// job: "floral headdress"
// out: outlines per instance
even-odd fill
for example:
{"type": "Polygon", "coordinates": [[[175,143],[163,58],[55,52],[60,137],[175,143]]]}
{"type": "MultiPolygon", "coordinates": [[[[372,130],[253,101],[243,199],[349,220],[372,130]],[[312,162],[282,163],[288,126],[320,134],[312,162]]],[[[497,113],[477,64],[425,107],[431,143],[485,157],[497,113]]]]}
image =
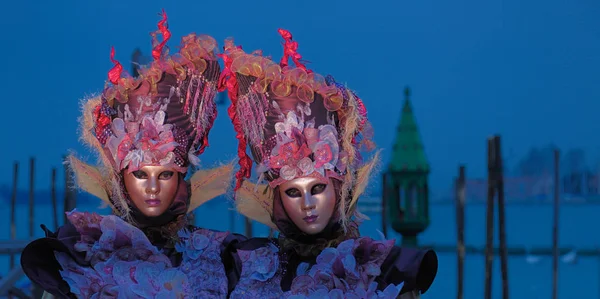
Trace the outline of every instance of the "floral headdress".
{"type": "MultiPolygon", "coordinates": [[[[181,173],[187,173],[189,165],[198,166],[199,161],[198,157],[208,145],[208,135],[217,114],[215,99],[220,69],[215,51],[217,47],[216,41],[210,36],[190,34],[183,38],[178,53],[170,56],[166,44],[172,35],[167,26],[167,17],[163,10],[162,18],[158,25],[158,29],[153,35],[153,47],[152,54],[154,61],[148,66],[141,69],[138,77],[123,76],[123,66],[114,59],[115,51],[111,50],[111,61],[115,64],[108,74],[109,83],[100,96],[87,100],[83,105],[82,132],[83,140],[99,152],[104,167],[97,169],[71,157],[70,161],[76,175],[78,185],[108,202],[122,214],[127,214],[129,210],[123,188],[121,177],[123,171],[132,172],[146,165],[159,165],[172,167],[181,173]],[[162,41],[158,40],[157,35],[162,35],[162,41]]],[[[216,179],[222,181],[231,169],[231,164],[212,173],[200,172],[191,179],[193,194],[194,188],[205,187],[216,179]]],[[[225,192],[226,186],[217,187],[225,192]]],[[[211,194],[217,196],[208,190],[205,195],[211,194]]]]}
{"type": "Polygon", "coordinates": [[[343,182],[341,193],[340,214],[344,224],[353,214],[356,201],[363,188],[374,162],[364,164],[358,150],[363,146],[372,147],[366,109],[361,99],[352,91],[335,81],[332,76],[324,77],[306,68],[297,50],[298,44],[287,30],[278,29],[284,40],[284,55],[279,64],[261,55],[260,51],[248,54],[230,40],[226,41],[224,58],[225,68],[221,76],[220,89],[227,88],[232,102],[228,112],[236,130],[239,143],[238,152],[240,169],[236,175],[236,201],[239,211],[258,221],[271,225],[272,201],[270,190],[284,182],[300,177],[335,178],[343,182]],[[252,162],[245,150],[248,144],[260,175],[259,184],[264,177],[268,182],[267,191],[257,191],[257,186],[242,180],[250,177],[252,162]],[[256,208],[256,201],[263,207],[259,212],[256,208]],[[287,64],[290,57],[296,67],[287,64]]]}

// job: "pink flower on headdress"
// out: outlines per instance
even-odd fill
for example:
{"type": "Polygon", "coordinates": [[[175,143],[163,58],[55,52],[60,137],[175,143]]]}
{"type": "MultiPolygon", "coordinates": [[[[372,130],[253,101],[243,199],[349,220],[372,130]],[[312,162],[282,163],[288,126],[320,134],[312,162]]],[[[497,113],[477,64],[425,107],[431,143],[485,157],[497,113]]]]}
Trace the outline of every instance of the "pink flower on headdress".
{"type": "Polygon", "coordinates": [[[304,129],[304,135],[307,141],[308,146],[311,147],[312,147],[312,145],[318,142],[319,138],[319,130],[315,128],[310,128],[310,127],[304,129]]]}
{"type": "Polygon", "coordinates": [[[125,130],[125,126],[123,120],[119,118],[115,118],[111,124],[111,128],[113,135],[109,137],[107,141],[106,146],[109,150],[115,162],[117,167],[121,168],[121,162],[125,157],[132,146],[131,140],[129,136],[125,130]]]}
{"type": "Polygon", "coordinates": [[[123,137],[123,139],[118,146],[117,151],[117,156],[120,161],[122,161],[126,157],[128,153],[131,149],[133,145],[133,143],[130,137],[130,135],[126,134],[123,137]]]}
{"type": "Polygon", "coordinates": [[[112,127],[114,134],[108,142],[108,147],[112,154],[118,167],[121,169],[128,167],[130,171],[136,170],[143,164],[155,164],[166,165],[173,162],[175,158],[173,151],[177,145],[172,131],[173,127],[171,124],[164,124],[165,116],[164,111],[159,110],[152,116],[146,115],[138,122],[128,120],[126,125],[122,118],[115,118],[112,123],[112,127]]]}
{"type": "Polygon", "coordinates": [[[164,125],[164,122],[166,115],[164,111],[157,111],[154,117],[146,116],[142,119],[141,123],[143,128],[142,133],[143,137],[151,139],[158,139],[159,135],[160,134],[167,131],[171,131],[172,125],[168,124],[164,125]]]}
{"type": "Polygon", "coordinates": [[[315,166],[315,170],[324,175],[325,170],[334,170],[339,158],[339,154],[338,134],[336,128],[331,125],[324,125],[319,127],[318,132],[318,142],[311,145],[311,149],[314,154],[315,166]]]}
{"type": "Polygon", "coordinates": [[[315,164],[309,157],[305,157],[297,163],[297,167],[302,171],[302,175],[308,175],[314,172],[315,170],[315,164]]]}
{"type": "Polygon", "coordinates": [[[282,145],[278,149],[278,154],[271,157],[269,161],[269,167],[273,169],[280,169],[280,175],[283,177],[291,177],[290,181],[292,179],[296,176],[296,167],[298,162],[302,159],[306,157],[312,153],[305,143],[299,146],[296,142],[292,141],[282,145]]]}
{"type": "Polygon", "coordinates": [[[340,154],[339,152],[338,135],[336,128],[331,125],[322,125],[318,129],[314,128],[314,124],[310,121],[305,124],[303,120],[297,116],[294,111],[289,111],[283,121],[275,124],[278,143],[274,149],[267,165],[272,169],[278,169],[280,178],[284,180],[291,180],[299,176],[307,176],[316,172],[324,177],[326,170],[335,170],[340,154]]]}
{"type": "Polygon", "coordinates": [[[316,147],[315,150],[315,168],[320,168],[324,166],[332,160],[333,156],[331,149],[331,147],[326,143],[322,143],[321,145],[316,147]]]}
{"type": "Polygon", "coordinates": [[[283,134],[286,136],[291,138],[293,135],[293,130],[295,129],[302,132],[304,128],[304,124],[293,111],[290,111],[283,122],[279,122],[275,124],[275,129],[277,134],[283,134]]]}
{"type": "Polygon", "coordinates": [[[143,151],[139,150],[131,150],[133,151],[129,151],[127,155],[123,160],[121,164],[121,169],[125,168],[129,165],[129,171],[134,171],[138,169],[143,160],[143,151]]]}

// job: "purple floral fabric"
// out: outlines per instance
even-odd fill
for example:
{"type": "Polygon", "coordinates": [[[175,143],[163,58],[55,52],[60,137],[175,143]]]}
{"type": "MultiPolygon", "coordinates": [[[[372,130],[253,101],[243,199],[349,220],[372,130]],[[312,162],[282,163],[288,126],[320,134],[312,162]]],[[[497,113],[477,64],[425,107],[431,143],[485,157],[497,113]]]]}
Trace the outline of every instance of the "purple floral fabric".
{"type": "Polygon", "coordinates": [[[183,253],[183,260],[179,268],[186,274],[189,279],[190,283],[189,291],[193,294],[192,298],[226,298],[228,290],[227,287],[227,278],[220,254],[220,247],[228,233],[211,231],[204,229],[198,229],[192,232],[185,230],[179,232],[178,235],[182,241],[176,245],[177,251],[183,253]]]}
{"type": "Polygon", "coordinates": [[[81,235],[80,241],[75,245],[75,249],[86,254],[85,260],[91,266],[82,266],[77,263],[66,253],[55,253],[56,258],[62,268],[60,274],[69,285],[72,293],[79,298],[173,298],[225,298],[227,294],[227,280],[220,256],[220,245],[227,234],[200,229],[193,231],[183,231],[178,234],[181,240],[176,249],[183,255],[183,261],[179,267],[173,267],[169,258],[153,246],[142,231],[113,215],[105,216],[89,213],[72,212],[67,215],[68,219],[76,228],[81,235]]]}
{"type": "Polygon", "coordinates": [[[280,271],[279,250],[274,244],[269,242],[267,246],[260,247],[254,250],[238,250],[237,252],[242,264],[242,269],[239,281],[232,293],[229,297],[233,299],[240,298],[259,298],[264,299],[277,298],[281,298],[283,294],[280,286],[281,276],[280,271]]]}
{"type": "Polygon", "coordinates": [[[403,285],[389,285],[384,291],[377,291],[377,284],[374,280],[381,272],[380,267],[394,245],[394,241],[376,241],[367,237],[362,238],[347,240],[341,243],[335,248],[330,247],[323,250],[316,259],[316,264],[311,267],[306,263],[301,263],[297,269],[297,275],[292,282],[291,290],[285,293],[285,297],[297,299],[304,298],[397,298],[403,285]]]}
{"type": "Polygon", "coordinates": [[[334,248],[330,247],[323,250],[318,256],[315,264],[301,263],[298,267],[290,291],[283,292],[280,285],[281,278],[279,249],[271,243],[266,246],[253,250],[238,250],[239,257],[242,262],[242,269],[240,279],[230,298],[288,298],[292,299],[313,298],[397,298],[404,284],[395,285],[391,284],[382,291],[378,291],[376,279],[381,273],[381,266],[394,245],[394,241],[375,241],[367,237],[362,238],[346,240],[334,248]]]}

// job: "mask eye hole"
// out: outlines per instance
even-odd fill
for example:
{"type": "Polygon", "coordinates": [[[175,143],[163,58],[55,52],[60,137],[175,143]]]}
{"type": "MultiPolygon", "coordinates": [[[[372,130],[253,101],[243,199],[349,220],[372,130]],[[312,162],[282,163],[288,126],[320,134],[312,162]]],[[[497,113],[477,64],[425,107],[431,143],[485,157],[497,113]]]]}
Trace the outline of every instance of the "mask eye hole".
{"type": "Polygon", "coordinates": [[[132,172],[133,176],[138,179],[147,179],[148,177],[148,176],[145,172],[141,170],[137,170],[137,171],[132,172]]]}
{"type": "Polygon", "coordinates": [[[312,187],[311,191],[312,195],[316,195],[321,193],[324,192],[327,187],[327,185],[325,184],[316,184],[316,185],[312,187]]]}
{"type": "Polygon", "coordinates": [[[287,189],[285,192],[287,196],[295,198],[301,196],[301,192],[296,188],[289,188],[291,189],[287,189]]]}
{"type": "Polygon", "coordinates": [[[159,179],[164,180],[168,180],[173,177],[174,173],[173,171],[165,171],[161,173],[160,172],[159,179]]]}

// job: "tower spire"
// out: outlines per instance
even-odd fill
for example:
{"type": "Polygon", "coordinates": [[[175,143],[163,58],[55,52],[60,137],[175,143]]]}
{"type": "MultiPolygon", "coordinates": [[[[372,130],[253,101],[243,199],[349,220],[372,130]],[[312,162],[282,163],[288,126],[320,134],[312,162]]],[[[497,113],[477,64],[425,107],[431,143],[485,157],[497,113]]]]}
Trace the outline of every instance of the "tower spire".
{"type": "Polygon", "coordinates": [[[393,229],[402,234],[402,246],[417,246],[417,235],[425,230],[429,224],[429,197],[428,176],[430,168],[425,153],[423,145],[412,109],[410,98],[411,93],[408,85],[404,90],[404,101],[394,143],[392,157],[388,170],[384,174],[384,198],[382,202],[387,206],[387,212],[391,219],[393,229]]]}
{"type": "Polygon", "coordinates": [[[429,164],[426,157],[423,144],[419,133],[417,124],[414,116],[410,99],[411,91],[407,85],[404,90],[404,101],[399,124],[396,131],[396,135],[393,147],[392,159],[390,165],[390,170],[394,172],[408,171],[423,172],[429,172],[429,164]]]}

